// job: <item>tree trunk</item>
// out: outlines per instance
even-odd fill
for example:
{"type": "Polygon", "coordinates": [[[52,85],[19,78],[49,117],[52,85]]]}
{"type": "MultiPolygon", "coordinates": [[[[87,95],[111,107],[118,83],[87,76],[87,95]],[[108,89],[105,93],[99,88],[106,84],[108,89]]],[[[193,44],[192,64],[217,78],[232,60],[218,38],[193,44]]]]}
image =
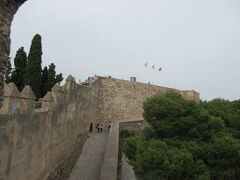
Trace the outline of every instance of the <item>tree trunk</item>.
{"type": "Polygon", "coordinates": [[[1,0],[0,3],[0,107],[2,106],[3,96],[3,92],[5,77],[4,77],[6,72],[7,64],[9,56],[10,50],[10,42],[11,44],[10,35],[10,31],[11,25],[14,15],[17,12],[18,8],[27,0],[1,0]]]}

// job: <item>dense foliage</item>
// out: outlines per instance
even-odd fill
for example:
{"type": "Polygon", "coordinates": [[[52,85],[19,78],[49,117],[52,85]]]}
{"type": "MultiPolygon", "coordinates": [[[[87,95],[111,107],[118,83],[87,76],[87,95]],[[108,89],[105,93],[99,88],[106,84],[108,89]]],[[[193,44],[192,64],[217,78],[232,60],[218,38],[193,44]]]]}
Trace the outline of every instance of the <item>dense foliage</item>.
{"type": "Polygon", "coordinates": [[[146,100],[143,105],[144,111],[143,115],[145,119],[151,126],[144,129],[141,136],[130,136],[125,142],[123,150],[130,160],[130,162],[134,167],[136,173],[141,179],[152,180],[159,180],[164,179],[173,180],[178,179],[182,180],[203,179],[201,180],[210,179],[216,180],[221,179],[240,179],[240,142],[236,135],[239,130],[238,123],[240,116],[239,111],[240,103],[217,99],[209,102],[196,103],[192,101],[184,99],[181,95],[174,93],[168,93],[163,96],[154,96],[146,100]]]}
{"type": "Polygon", "coordinates": [[[218,98],[208,102],[207,101],[201,102],[201,104],[204,108],[208,110],[211,115],[221,118],[223,120],[224,120],[225,125],[230,133],[235,137],[239,139],[240,139],[240,100],[231,101],[218,98]]]}
{"type": "MultiPolygon", "coordinates": [[[[49,66],[49,68],[45,67],[42,71],[42,49],[41,36],[38,34],[36,34],[33,39],[31,44],[30,51],[28,57],[27,56],[25,52],[23,47],[22,47],[17,51],[16,56],[14,59],[14,64],[15,68],[12,72],[12,73],[7,76],[6,77],[6,83],[13,82],[14,82],[20,91],[24,88],[25,85],[30,85],[33,91],[37,98],[40,98],[44,96],[56,83],[60,83],[63,79],[62,74],[56,74],[55,68],[57,67],[52,63],[49,66]]],[[[11,64],[9,64],[9,71],[11,71],[11,64]]]]}
{"type": "Polygon", "coordinates": [[[21,92],[23,89],[26,83],[26,75],[27,61],[27,57],[26,52],[25,52],[23,47],[22,47],[20,48],[19,48],[14,59],[14,63],[15,67],[14,71],[12,72],[11,81],[15,83],[15,84],[21,92]]]}
{"type": "Polygon", "coordinates": [[[51,89],[56,83],[60,83],[63,79],[62,75],[61,73],[56,75],[56,71],[55,70],[56,66],[52,63],[51,63],[48,68],[45,66],[42,72],[42,79],[41,77],[42,85],[42,94],[44,95],[49,91],[51,91],[51,89]]]}
{"type": "Polygon", "coordinates": [[[34,93],[37,97],[41,97],[42,96],[41,89],[41,80],[42,66],[41,68],[42,60],[42,51],[41,36],[38,34],[36,34],[33,39],[31,44],[30,51],[28,57],[27,76],[27,83],[32,89],[34,93]]]}

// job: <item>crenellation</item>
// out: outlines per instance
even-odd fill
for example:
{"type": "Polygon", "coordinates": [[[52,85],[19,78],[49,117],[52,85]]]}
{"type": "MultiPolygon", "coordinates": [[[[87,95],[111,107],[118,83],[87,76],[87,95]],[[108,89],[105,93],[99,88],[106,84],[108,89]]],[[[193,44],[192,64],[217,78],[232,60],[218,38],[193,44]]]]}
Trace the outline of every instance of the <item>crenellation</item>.
{"type": "Polygon", "coordinates": [[[28,99],[36,100],[37,99],[34,93],[29,85],[26,85],[19,95],[20,98],[25,99],[23,98],[28,99]]]}
{"type": "Polygon", "coordinates": [[[66,93],[71,93],[76,86],[76,82],[74,77],[70,75],[69,75],[66,80],[65,85],[64,83],[64,87],[66,91],[66,93]]]}
{"type": "Polygon", "coordinates": [[[66,78],[66,82],[71,82],[76,83],[75,78],[71,75],[70,75],[66,78]]]}
{"type": "Polygon", "coordinates": [[[11,83],[5,85],[4,90],[4,97],[19,97],[20,92],[19,91],[15,84],[11,82],[11,83]]]}
{"type": "Polygon", "coordinates": [[[42,99],[42,109],[43,109],[47,110],[52,108],[53,107],[54,99],[52,95],[52,92],[48,92],[42,99]]]}
{"type": "Polygon", "coordinates": [[[21,180],[33,179],[47,179],[47,176],[58,168],[60,162],[64,162],[71,153],[74,152],[80,153],[80,151],[75,148],[80,148],[79,143],[83,144],[86,138],[91,121],[96,126],[97,92],[95,88],[78,85],[74,82],[73,77],[70,81],[66,82],[70,91],[66,91],[64,86],[57,84],[53,87],[51,92],[49,92],[41,99],[42,103],[42,107],[34,110],[35,97],[30,87],[26,86],[21,93],[18,90],[15,85],[11,83],[5,86],[6,91],[4,101],[3,112],[1,109],[0,118],[0,137],[2,141],[0,143],[0,179],[16,179],[21,177],[21,180]]]}
{"type": "Polygon", "coordinates": [[[8,113],[10,114],[14,114],[20,111],[20,102],[19,97],[20,93],[18,89],[17,88],[14,83],[10,83],[6,85],[5,84],[4,91],[4,98],[2,106],[0,110],[0,114],[8,113]]]}
{"type": "Polygon", "coordinates": [[[58,83],[56,83],[53,87],[51,91],[52,92],[52,96],[55,104],[57,105],[58,104],[62,104],[64,100],[64,94],[63,90],[62,92],[63,88],[62,89],[58,83]]]}
{"type": "Polygon", "coordinates": [[[30,86],[26,85],[28,86],[25,86],[21,93],[19,94],[20,102],[20,108],[21,106],[20,111],[21,113],[29,111],[33,111],[35,108],[35,103],[36,97],[33,92],[30,86]]]}
{"type": "Polygon", "coordinates": [[[26,86],[21,93],[13,83],[5,85],[5,96],[3,105],[0,115],[0,138],[4,140],[4,144],[0,142],[0,156],[2,162],[7,166],[0,165],[0,178],[5,179],[15,179],[20,176],[22,180],[31,179],[46,179],[48,175],[57,169],[58,170],[65,160],[67,156],[70,156],[72,152],[78,152],[76,149],[76,143],[82,143],[89,130],[89,127],[92,121],[94,128],[97,122],[107,123],[108,121],[119,120],[136,120],[143,119],[142,114],[143,110],[142,106],[144,101],[149,97],[156,94],[162,95],[167,92],[172,91],[180,93],[186,98],[197,101],[200,94],[194,91],[182,91],[175,89],[153,85],[110,78],[99,77],[89,78],[88,84],[76,84],[75,79],[70,75],[63,86],[55,84],[51,91],[46,94],[43,98],[37,101],[35,96],[30,87],[26,86]],[[35,109],[35,103],[39,104],[38,109],[35,109]],[[8,152],[11,148],[12,153],[8,152]]]}

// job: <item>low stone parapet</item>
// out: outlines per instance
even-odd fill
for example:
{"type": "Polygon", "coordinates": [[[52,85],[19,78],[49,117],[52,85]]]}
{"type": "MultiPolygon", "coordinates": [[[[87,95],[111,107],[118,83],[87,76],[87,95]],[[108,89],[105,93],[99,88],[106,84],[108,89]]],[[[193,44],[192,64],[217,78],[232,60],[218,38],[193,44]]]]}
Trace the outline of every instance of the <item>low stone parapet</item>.
{"type": "Polygon", "coordinates": [[[119,139],[119,128],[121,123],[132,123],[143,122],[143,120],[121,120],[119,121],[113,121],[112,123],[112,127],[110,128],[108,140],[106,147],[104,158],[100,175],[100,180],[116,180],[117,178],[118,160],[119,139]]]}

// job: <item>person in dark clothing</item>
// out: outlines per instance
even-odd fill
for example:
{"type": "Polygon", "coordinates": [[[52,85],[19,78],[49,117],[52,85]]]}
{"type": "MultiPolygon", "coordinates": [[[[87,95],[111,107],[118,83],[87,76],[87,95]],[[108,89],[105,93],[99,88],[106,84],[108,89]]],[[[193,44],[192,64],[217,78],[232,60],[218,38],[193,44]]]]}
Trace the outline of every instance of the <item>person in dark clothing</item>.
{"type": "Polygon", "coordinates": [[[100,127],[99,122],[96,127],[97,129],[98,134],[100,129],[99,125],[100,127]]]}
{"type": "Polygon", "coordinates": [[[91,122],[89,130],[89,132],[92,132],[93,130],[93,123],[91,122]]]}

